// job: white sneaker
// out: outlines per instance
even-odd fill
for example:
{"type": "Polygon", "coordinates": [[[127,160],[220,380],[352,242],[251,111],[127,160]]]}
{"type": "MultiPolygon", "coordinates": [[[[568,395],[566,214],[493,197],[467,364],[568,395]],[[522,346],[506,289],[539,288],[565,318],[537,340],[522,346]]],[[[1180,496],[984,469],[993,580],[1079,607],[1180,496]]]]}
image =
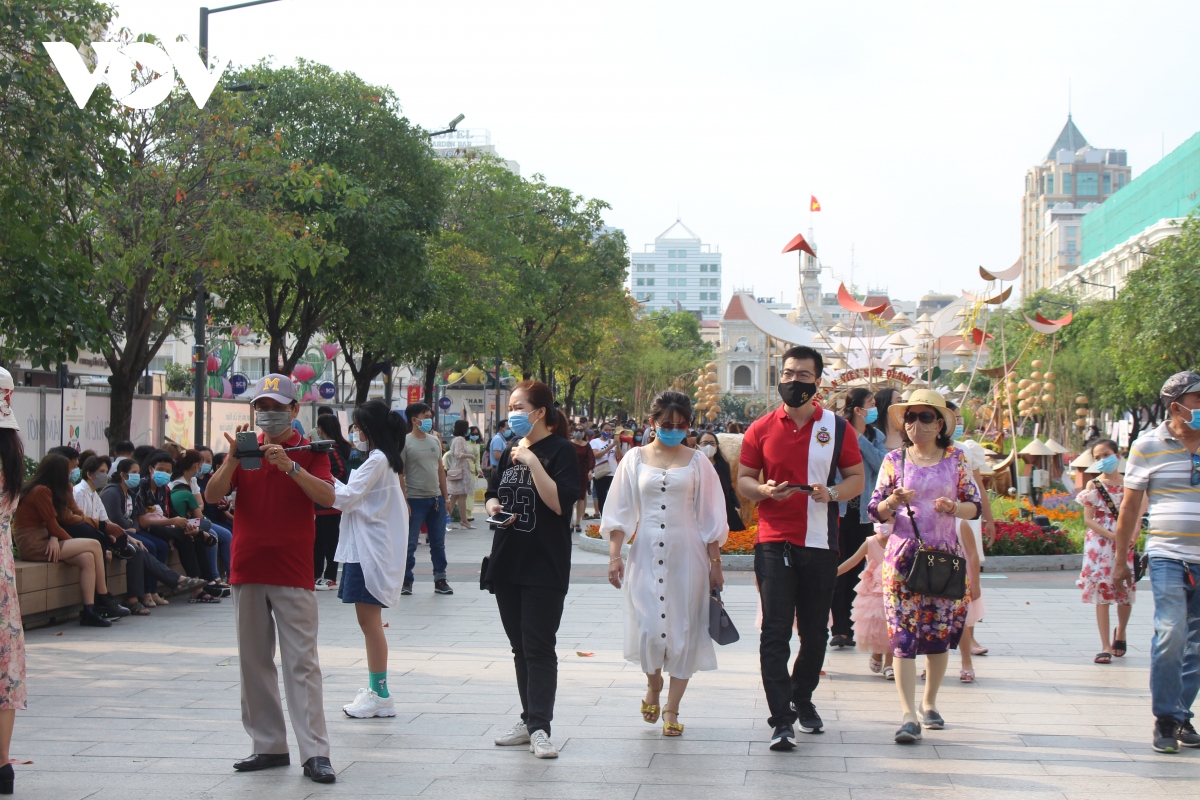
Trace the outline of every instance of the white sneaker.
{"type": "Polygon", "coordinates": [[[530,750],[537,758],[557,758],[559,754],[546,732],[539,729],[530,734],[530,750]]]}
{"type": "Polygon", "coordinates": [[[519,721],[510,728],[510,729],[494,740],[495,745],[500,746],[512,746],[528,744],[530,741],[530,735],[524,722],[519,721]]]}
{"type": "Polygon", "coordinates": [[[360,689],[353,703],[343,706],[343,710],[346,715],[355,718],[392,717],[396,715],[394,700],[391,696],[384,698],[380,697],[377,693],[369,689],[360,689]]]}
{"type": "Polygon", "coordinates": [[[327,579],[320,578],[315,581],[314,587],[314,591],[328,591],[332,589],[332,587],[327,579]]]}

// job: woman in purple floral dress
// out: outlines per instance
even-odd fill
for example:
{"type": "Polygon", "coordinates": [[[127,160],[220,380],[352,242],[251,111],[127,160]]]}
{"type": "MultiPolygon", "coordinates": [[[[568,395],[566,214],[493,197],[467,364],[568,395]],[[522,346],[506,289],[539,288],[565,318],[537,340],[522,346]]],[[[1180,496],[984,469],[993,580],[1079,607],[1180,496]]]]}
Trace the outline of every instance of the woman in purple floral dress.
{"type": "MultiPolygon", "coordinates": [[[[922,726],[939,731],[945,724],[936,709],[937,692],[946,671],[949,649],[956,647],[963,632],[969,599],[978,597],[978,566],[974,567],[968,581],[968,596],[958,600],[929,597],[910,592],[905,581],[918,547],[906,506],[912,509],[925,547],[963,555],[956,531],[959,520],[977,518],[981,511],[981,499],[964,452],[951,444],[954,416],[938,393],[928,390],[917,390],[906,404],[893,404],[888,411],[893,425],[902,431],[904,446],[885,457],[867,511],[877,522],[895,522],[882,567],[882,581],[890,644],[895,661],[897,685],[904,714],[903,723],[894,740],[908,744],[921,738],[922,726]],[[926,656],[927,678],[920,718],[915,709],[915,657],[926,656]]],[[[962,540],[970,551],[976,549],[973,537],[962,540]]]]}

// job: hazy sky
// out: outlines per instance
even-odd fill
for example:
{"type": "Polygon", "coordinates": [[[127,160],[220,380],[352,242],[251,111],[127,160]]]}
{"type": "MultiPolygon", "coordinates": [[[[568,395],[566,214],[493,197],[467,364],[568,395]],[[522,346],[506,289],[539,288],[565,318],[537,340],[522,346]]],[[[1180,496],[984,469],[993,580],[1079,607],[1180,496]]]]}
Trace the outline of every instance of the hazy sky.
{"type": "MultiPolygon", "coordinates": [[[[433,129],[464,112],[462,127],[487,128],[502,155],[558,184],[611,203],[608,222],[624,229],[635,252],[680,217],[725,256],[724,300],[742,286],[794,302],[798,280],[795,256],[779,254],[787,240],[810,227],[809,195],[816,195],[824,209],[811,217],[821,257],[835,272],[824,277],[827,292],[849,277],[853,246],[857,285],[889,288],[895,298],[914,299],[930,289],[952,292],[978,286],[977,265],[1004,269],[1017,259],[1023,172],[1045,156],[1066,119],[1070,81],[1075,121],[1091,145],[1127,149],[1135,177],[1172,148],[1200,129],[1195,51],[1200,2],[1176,2],[930,2],[605,2],[437,3],[283,0],[211,17],[210,46],[214,54],[243,64],[270,55],[283,64],[302,56],[392,87],[412,121],[433,129]]],[[[196,36],[199,4],[174,0],[115,0],[123,27],[165,36],[196,36]]]]}

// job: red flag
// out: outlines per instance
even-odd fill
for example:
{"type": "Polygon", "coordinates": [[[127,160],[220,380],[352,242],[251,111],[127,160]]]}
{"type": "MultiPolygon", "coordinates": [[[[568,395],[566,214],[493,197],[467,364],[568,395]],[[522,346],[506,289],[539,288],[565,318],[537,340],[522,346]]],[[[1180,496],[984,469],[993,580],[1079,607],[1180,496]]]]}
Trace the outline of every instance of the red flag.
{"type": "Polygon", "coordinates": [[[820,203],[815,196],[810,196],[810,212],[819,212],[821,209],[820,203]]]}

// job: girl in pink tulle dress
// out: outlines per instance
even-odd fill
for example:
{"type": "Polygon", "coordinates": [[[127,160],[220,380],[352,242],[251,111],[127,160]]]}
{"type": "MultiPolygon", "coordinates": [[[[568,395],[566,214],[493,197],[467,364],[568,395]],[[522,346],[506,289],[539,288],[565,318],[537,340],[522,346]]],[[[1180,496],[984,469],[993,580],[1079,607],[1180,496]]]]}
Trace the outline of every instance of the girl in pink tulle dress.
{"type": "Polygon", "coordinates": [[[851,616],[857,651],[871,654],[867,665],[873,673],[881,673],[889,680],[893,679],[892,656],[889,640],[881,579],[881,568],[885,558],[886,542],[892,526],[876,524],[877,535],[869,536],[858,551],[839,566],[838,574],[842,575],[850,570],[865,558],[866,562],[855,590],[856,594],[852,604],[851,616]]]}

